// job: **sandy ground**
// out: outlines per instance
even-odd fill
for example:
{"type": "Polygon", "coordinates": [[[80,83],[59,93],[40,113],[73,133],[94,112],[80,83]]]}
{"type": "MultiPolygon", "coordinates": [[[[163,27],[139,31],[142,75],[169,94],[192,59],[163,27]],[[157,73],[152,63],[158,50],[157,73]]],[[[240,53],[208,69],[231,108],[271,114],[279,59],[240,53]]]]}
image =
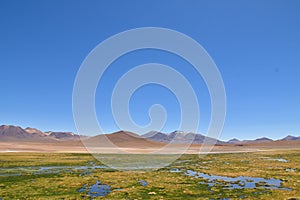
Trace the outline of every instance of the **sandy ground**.
{"type": "Polygon", "coordinates": [[[184,146],[176,145],[170,147],[162,150],[161,147],[148,147],[144,148],[131,146],[131,147],[126,146],[113,148],[105,147],[92,147],[87,150],[83,144],[79,141],[74,142],[69,142],[47,143],[21,142],[0,142],[0,152],[56,152],[85,153],[93,152],[98,153],[136,153],[140,154],[147,153],[157,153],[161,154],[163,153],[167,154],[178,153],[192,154],[205,153],[232,153],[245,152],[262,151],[266,151],[280,149],[300,149],[300,141],[293,141],[277,143],[275,142],[270,143],[250,144],[245,145],[241,146],[237,145],[229,145],[215,146],[211,149],[208,147],[201,147],[201,145],[192,145],[187,150],[184,146]]]}

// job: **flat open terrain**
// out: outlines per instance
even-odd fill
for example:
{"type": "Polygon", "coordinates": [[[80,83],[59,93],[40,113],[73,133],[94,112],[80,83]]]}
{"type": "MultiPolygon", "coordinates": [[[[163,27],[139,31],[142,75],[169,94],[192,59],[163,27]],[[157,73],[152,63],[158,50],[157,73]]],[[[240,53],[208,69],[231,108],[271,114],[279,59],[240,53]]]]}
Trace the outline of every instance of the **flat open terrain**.
{"type": "MultiPolygon", "coordinates": [[[[0,152],[47,152],[58,153],[56,152],[65,153],[88,153],[87,149],[81,141],[67,141],[43,142],[0,142],[0,152]]],[[[252,143],[240,145],[229,144],[221,145],[217,145],[212,148],[212,153],[225,153],[263,151],[277,150],[294,149],[300,149],[300,141],[273,141],[275,142],[257,143],[252,143]]],[[[93,144],[84,143],[90,145],[89,150],[94,152],[103,153],[120,153],[120,149],[124,153],[150,153],[163,148],[166,144],[148,141],[147,142],[141,141],[128,142],[127,140],[123,140],[126,142],[113,141],[116,147],[105,147],[105,145],[99,145],[94,147],[93,144]]],[[[186,148],[185,154],[198,154],[201,146],[200,144],[193,144],[187,150],[186,148]]],[[[172,147],[175,152],[180,148],[187,147],[186,145],[174,144],[167,149],[165,153],[172,153],[172,147]]]]}
{"type": "MultiPolygon", "coordinates": [[[[87,198],[104,199],[221,199],[286,199],[294,197],[300,198],[300,150],[278,150],[274,150],[238,153],[212,154],[202,157],[191,154],[184,155],[169,166],[158,170],[150,171],[118,171],[108,168],[88,154],[84,153],[50,153],[22,152],[0,153],[0,198],[5,199],[83,199],[87,198]]],[[[158,160],[169,155],[155,155],[158,160]]],[[[121,155],[110,154],[108,156],[117,158],[121,155]]],[[[137,156],[133,155],[128,155],[128,160],[137,156]]]]}

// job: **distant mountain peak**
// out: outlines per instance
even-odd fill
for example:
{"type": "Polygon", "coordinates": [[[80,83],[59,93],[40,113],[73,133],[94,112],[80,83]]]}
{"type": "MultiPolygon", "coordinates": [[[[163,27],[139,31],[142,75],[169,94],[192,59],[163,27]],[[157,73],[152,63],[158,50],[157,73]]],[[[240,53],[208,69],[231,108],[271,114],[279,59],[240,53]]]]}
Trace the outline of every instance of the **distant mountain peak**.
{"type": "Polygon", "coordinates": [[[235,138],[228,140],[227,143],[237,143],[241,142],[241,141],[235,138]]]}
{"type": "Polygon", "coordinates": [[[145,137],[145,138],[154,136],[158,134],[163,134],[157,131],[151,130],[153,131],[149,131],[149,132],[144,134],[144,135],[141,136],[144,137],[145,137]]]}
{"type": "Polygon", "coordinates": [[[170,143],[185,144],[192,144],[190,143],[196,144],[200,144],[204,142],[204,141],[208,143],[221,143],[221,141],[219,141],[213,138],[207,137],[201,134],[197,133],[186,132],[177,130],[170,133],[163,133],[154,131],[150,131],[150,132],[143,135],[143,137],[153,141],[160,142],[170,143]]]}
{"type": "Polygon", "coordinates": [[[35,128],[28,127],[24,129],[27,133],[31,134],[35,134],[43,137],[47,135],[43,132],[35,128]]]}
{"type": "Polygon", "coordinates": [[[171,135],[173,137],[174,136],[179,137],[183,137],[190,134],[191,135],[195,134],[197,133],[186,132],[178,130],[174,131],[168,134],[171,135]]]}
{"type": "Polygon", "coordinates": [[[78,138],[80,137],[72,132],[48,132],[48,136],[58,139],[67,139],[74,138],[78,138]]]}
{"type": "Polygon", "coordinates": [[[290,135],[287,136],[281,139],[282,140],[300,140],[300,136],[298,137],[290,135]]]}
{"type": "Polygon", "coordinates": [[[178,130],[176,130],[171,133],[181,134],[185,134],[186,132],[178,130]]]}
{"type": "Polygon", "coordinates": [[[272,139],[265,137],[260,137],[262,138],[258,138],[253,141],[274,141],[272,139]]]}
{"type": "Polygon", "coordinates": [[[0,135],[3,140],[10,139],[17,139],[28,138],[30,137],[28,133],[20,127],[18,126],[7,125],[4,125],[0,126],[0,135]]]}
{"type": "Polygon", "coordinates": [[[14,128],[17,129],[15,128],[20,129],[22,128],[20,126],[6,125],[2,125],[1,124],[0,129],[5,129],[14,128]]]}

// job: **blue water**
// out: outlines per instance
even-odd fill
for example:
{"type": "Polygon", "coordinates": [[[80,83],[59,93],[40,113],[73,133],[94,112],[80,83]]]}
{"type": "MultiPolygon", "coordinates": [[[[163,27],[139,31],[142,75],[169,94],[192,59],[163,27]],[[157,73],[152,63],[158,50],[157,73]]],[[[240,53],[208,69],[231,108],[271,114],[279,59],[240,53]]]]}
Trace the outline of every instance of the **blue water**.
{"type": "Polygon", "coordinates": [[[20,167],[4,168],[0,168],[0,177],[11,176],[19,176],[21,175],[30,173],[35,174],[57,174],[62,172],[66,172],[81,171],[85,171],[80,175],[87,175],[91,173],[90,171],[92,170],[99,169],[104,169],[109,167],[102,165],[87,165],[85,166],[40,166],[34,167],[36,166],[20,167]]]}
{"type": "Polygon", "coordinates": [[[173,173],[178,173],[182,171],[178,170],[180,169],[174,168],[169,171],[173,173]]]}
{"type": "Polygon", "coordinates": [[[188,176],[192,176],[196,178],[202,178],[206,181],[204,182],[199,182],[202,184],[206,184],[210,186],[211,187],[215,185],[216,184],[223,184],[224,189],[234,189],[255,188],[274,189],[285,190],[293,190],[290,188],[281,187],[282,181],[277,179],[272,178],[268,179],[262,178],[258,178],[243,176],[236,177],[234,178],[225,176],[211,175],[200,172],[198,172],[191,170],[187,170],[187,171],[183,173],[188,176]],[[226,181],[226,184],[222,183],[226,181]]]}
{"type": "Polygon", "coordinates": [[[143,186],[147,186],[148,184],[146,181],[142,180],[138,180],[139,184],[143,186]]]}
{"type": "Polygon", "coordinates": [[[288,160],[281,158],[269,158],[266,160],[275,161],[283,162],[287,163],[288,161],[288,160]]]}
{"type": "Polygon", "coordinates": [[[104,184],[100,184],[100,183],[99,179],[96,183],[89,188],[87,188],[87,185],[84,185],[84,187],[79,189],[78,192],[82,193],[83,192],[87,192],[87,193],[91,198],[101,196],[107,196],[111,191],[111,187],[108,185],[104,184]]]}

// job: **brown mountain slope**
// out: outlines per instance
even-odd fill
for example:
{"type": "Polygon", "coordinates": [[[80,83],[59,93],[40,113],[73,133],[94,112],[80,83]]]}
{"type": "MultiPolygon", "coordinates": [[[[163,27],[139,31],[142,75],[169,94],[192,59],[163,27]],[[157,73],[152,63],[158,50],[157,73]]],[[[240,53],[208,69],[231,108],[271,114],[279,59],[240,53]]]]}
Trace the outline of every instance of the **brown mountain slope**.
{"type": "Polygon", "coordinates": [[[1,125],[0,128],[0,141],[3,142],[34,142],[38,143],[49,142],[55,142],[59,140],[79,140],[79,136],[75,134],[68,132],[51,132],[51,134],[47,134],[35,128],[33,128],[27,127],[26,129],[22,129],[22,128],[18,126],[6,125],[1,125]]]}
{"type": "Polygon", "coordinates": [[[35,135],[43,137],[46,137],[47,135],[41,131],[35,128],[32,128],[28,127],[24,129],[25,131],[31,135],[35,135]]]}
{"type": "Polygon", "coordinates": [[[4,125],[0,126],[0,132],[1,140],[14,139],[22,139],[31,137],[29,135],[29,134],[20,127],[18,126],[13,126],[4,125]]]}
{"type": "Polygon", "coordinates": [[[158,142],[148,140],[133,133],[124,131],[120,131],[110,134],[103,134],[92,137],[85,140],[83,142],[86,146],[97,147],[112,147],[111,144],[112,143],[118,147],[127,148],[154,148],[161,147],[166,144],[158,142]]]}
{"type": "Polygon", "coordinates": [[[22,127],[16,126],[7,125],[3,125],[1,126],[0,127],[0,141],[4,142],[7,141],[45,141],[45,136],[47,136],[40,131],[36,129],[29,128],[25,129],[20,128],[22,127]]]}

